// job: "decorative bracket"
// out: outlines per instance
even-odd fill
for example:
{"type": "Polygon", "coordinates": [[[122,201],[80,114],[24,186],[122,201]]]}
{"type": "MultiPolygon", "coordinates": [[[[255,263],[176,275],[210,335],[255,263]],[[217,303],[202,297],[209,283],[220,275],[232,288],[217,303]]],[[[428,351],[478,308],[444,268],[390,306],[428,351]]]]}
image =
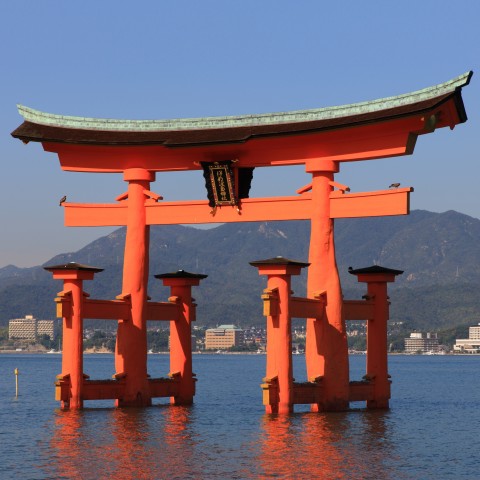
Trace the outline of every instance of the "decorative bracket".
{"type": "Polygon", "coordinates": [[[263,301],[263,316],[278,316],[280,312],[279,303],[279,299],[278,288],[268,289],[263,290],[261,297],[263,301]]]}

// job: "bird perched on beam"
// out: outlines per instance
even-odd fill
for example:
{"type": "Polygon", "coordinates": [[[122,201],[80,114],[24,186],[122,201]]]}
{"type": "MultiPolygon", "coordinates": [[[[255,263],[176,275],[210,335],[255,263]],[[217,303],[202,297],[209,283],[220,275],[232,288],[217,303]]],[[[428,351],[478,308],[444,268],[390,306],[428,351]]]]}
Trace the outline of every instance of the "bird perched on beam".
{"type": "Polygon", "coordinates": [[[67,198],[65,194],[60,200],[59,202],[59,206],[60,206],[65,202],[67,198]]]}
{"type": "Polygon", "coordinates": [[[400,185],[400,183],[393,183],[388,187],[391,188],[398,188],[400,185]]]}

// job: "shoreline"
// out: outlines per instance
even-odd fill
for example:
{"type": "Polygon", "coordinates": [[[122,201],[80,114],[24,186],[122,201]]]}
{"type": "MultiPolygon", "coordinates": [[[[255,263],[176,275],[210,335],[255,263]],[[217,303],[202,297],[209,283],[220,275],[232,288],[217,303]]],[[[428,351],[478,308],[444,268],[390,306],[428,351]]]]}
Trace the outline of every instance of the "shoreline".
{"type": "MultiPolygon", "coordinates": [[[[392,352],[387,355],[395,356],[399,355],[404,356],[438,356],[442,357],[449,356],[480,356],[480,353],[457,353],[433,354],[415,354],[399,352],[392,352]]],[[[14,354],[23,355],[27,354],[34,355],[62,355],[62,352],[36,351],[32,351],[24,350],[20,351],[14,350],[0,350],[0,354],[10,355],[14,354]]],[[[191,353],[194,355],[266,355],[266,352],[255,352],[200,352],[196,351],[191,353]]],[[[83,355],[113,355],[114,351],[84,351],[83,355]]],[[[148,353],[148,355],[169,355],[170,352],[167,351],[163,352],[156,352],[148,353]]],[[[367,356],[362,352],[357,353],[349,353],[349,355],[362,356],[367,356]]],[[[297,355],[306,355],[303,353],[301,354],[294,354],[297,355]]]]}

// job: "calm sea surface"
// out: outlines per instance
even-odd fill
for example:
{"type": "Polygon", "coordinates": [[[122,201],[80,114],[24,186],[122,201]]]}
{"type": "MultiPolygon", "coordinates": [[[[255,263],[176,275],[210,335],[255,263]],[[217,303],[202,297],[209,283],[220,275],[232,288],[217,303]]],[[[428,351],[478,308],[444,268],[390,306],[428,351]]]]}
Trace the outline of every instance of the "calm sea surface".
{"type": "MultiPolygon", "coordinates": [[[[80,412],[60,411],[54,399],[53,381],[60,371],[61,355],[20,355],[0,355],[0,479],[7,479],[258,479],[281,478],[294,479],[480,479],[480,356],[390,356],[389,363],[393,382],[391,410],[386,412],[365,411],[362,404],[347,413],[310,414],[305,407],[296,406],[298,413],[285,417],[264,415],[259,384],[264,376],[265,355],[194,355],[194,368],[198,378],[195,406],[189,408],[171,407],[161,400],[150,409],[114,409],[111,401],[87,402],[87,408],[80,412]],[[14,367],[19,369],[20,396],[15,398],[14,367]]],[[[86,355],[85,370],[92,379],[109,378],[113,372],[113,355],[86,355]]],[[[149,355],[149,372],[152,376],[165,376],[168,372],[168,357],[164,355],[149,355]]],[[[365,356],[351,356],[351,378],[359,380],[364,372],[365,356]]],[[[305,380],[304,356],[294,356],[297,381],[305,380]]]]}

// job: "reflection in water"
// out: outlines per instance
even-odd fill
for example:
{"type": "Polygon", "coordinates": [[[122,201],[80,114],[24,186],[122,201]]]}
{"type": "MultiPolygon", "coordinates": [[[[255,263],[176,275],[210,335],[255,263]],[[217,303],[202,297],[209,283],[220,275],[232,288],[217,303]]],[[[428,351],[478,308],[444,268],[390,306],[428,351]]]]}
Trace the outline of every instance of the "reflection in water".
{"type": "Polygon", "coordinates": [[[145,409],[117,409],[112,412],[110,425],[111,437],[110,443],[107,444],[108,456],[110,464],[109,467],[108,477],[117,479],[138,478],[142,479],[149,478],[148,473],[154,470],[156,456],[151,444],[151,429],[145,409]]]}
{"type": "Polygon", "coordinates": [[[81,411],[56,411],[49,453],[50,463],[46,468],[48,474],[47,478],[88,480],[93,479],[214,479],[234,478],[245,479],[270,478],[305,479],[402,479],[400,460],[395,457],[395,444],[390,439],[393,427],[391,413],[382,411],[352,411],[341,413],[301,413],[289,415],[263,415],[244,426],[243,436],[241,423],[236,417],[231,425],[232,418],[216,418],[213,410],[203,411],[203,415],[197,415],[192,407],[157,406],[146,409],[88,409],[81,411]]]}
{"type": "Polygon", "coordinates": [[[164,423],[163,427],[164,431],[163,444],[158,444],[158,453],[164,457],[163,463],[164,465],[159,473],[167,474],[165,477],[158,474],[155,478],[172,478],[179,479],[198,478],[197,472],[202,470],[202,463],[196,464],[196,447],[195,436],[192,432],[191,426],[191,411],[189,407],[176,406],[174,407],[168,407],[163,409],[164,419],[164,423]]]}
{"type": "Polygon", "coordinates": [[[79,464],[78,460],[83,458],[84,439],[81,428],[82,422],[83,412],[74,410],[73,411],[59,412],[55,420],[55,426],[57,430],[52,439],[52,449],[57,452],[54,457],[58,462],[49,467],[56,470],[55,478],[66,478],[76,479],[82,477],[81,466],[82,459],[79,464]]]}
{"type": "MultiPolygon", "coordinates": [[[[80,412],[53,410],[58,406],[46,385],[58,372],[58,360],[50,355],[0,356],[0,365],[10,372],[17,367],[24,373],[25,389],[17,401],[11,401],[11,391],[0,387],[0,478],[41,480],[134,478],[165,479],[316,479],[335,478],[389,480],[444,478],[478,478],[478,445],[480,390],[478,375],[480,357],[397,356],[390,359],[398,386],[391,411],[352,410],[344,413],[300,413],[279,417],[263,415],[260,390],[252,377],[262,378],[265,360],[263,356],[198,356],[196,370],[201,380],[195,406],[186,408],[161,405],[144,409],[111,409],[111,401],[103,401],[80,412]]],[[[110,372],[112,357],[92,356],[99,372],[110,372]]],[[[158,370],[164,371],[165,358],[158,357],[158,370]]],[[[94,374],[102,379],[104,373],[94,374]]]]}
{"type": "Polygon", "coordinates": [[[129,479],[178,479],[199,478],[198,473],[202,471],[202,465],[191,461],[195,454],[195,446],[190,430],[190,410],[182,407],[154,407],[149,409],[123,409],[105,410],[59,411],[56,417],[54,434],[51,443],[52,448],[56,453],[57,464],[50,467],[52,478],[79,479],[85,480],[102,478],[129,479]],[[196,471],[191,471],[193,463],[196,471]]]}
{"type": "Polygon", "coordinates": [[[296,414],[289,416],[279,416],[265,415],[263,419],[261,439],[261,448],[258,461],[265,478],[328,479],[397,479],[406,478],[394,467],[395,459],[391,458],[395,450],[393,445],[388,440],[387,412],[358,412],[352,411],[343,413],[314,413],[296,414]]]}

